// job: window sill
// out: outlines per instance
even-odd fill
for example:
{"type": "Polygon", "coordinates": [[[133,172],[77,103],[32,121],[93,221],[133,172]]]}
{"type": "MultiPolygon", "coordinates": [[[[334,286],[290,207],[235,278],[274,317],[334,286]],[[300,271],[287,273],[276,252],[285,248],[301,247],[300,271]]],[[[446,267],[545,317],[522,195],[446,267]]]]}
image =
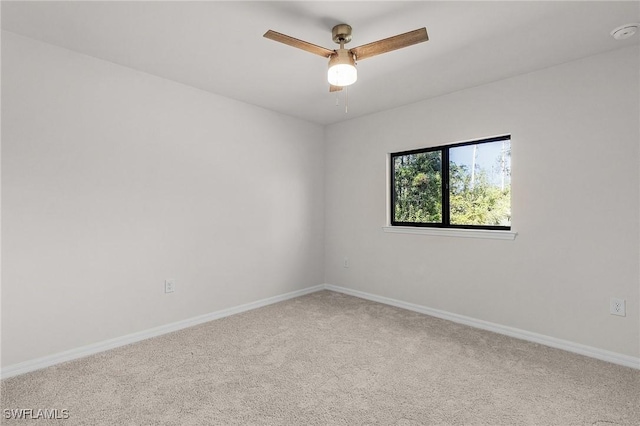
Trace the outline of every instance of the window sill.
{"type": "Polygon", "coordinates": [[[508,231],[494,230],[439,228],[396,226],[384,226],[382,231],[389,233],[414,234],[449,237],[477,238],[486,239],[514,240],[518,232],[508,231]]]}

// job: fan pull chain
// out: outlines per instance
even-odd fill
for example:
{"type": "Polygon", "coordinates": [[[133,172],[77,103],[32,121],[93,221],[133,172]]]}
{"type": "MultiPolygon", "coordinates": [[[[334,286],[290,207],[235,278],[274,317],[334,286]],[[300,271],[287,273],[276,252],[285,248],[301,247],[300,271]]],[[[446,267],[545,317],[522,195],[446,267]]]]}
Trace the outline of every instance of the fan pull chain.
{"type": "MultiPolygon", "coordinates": [[[[348,94],[348,86],[344,86],[345,104],[345,114],[348,113],[348,99],[349,101],[348,94]]],[[[335,105],[336,107],[339,106],[339,97],[340,91],[336,91],[336,96],[335,105]]]]}
{"type": "Polygon", "coordinates": [[[345,114],[349,113],[348,112],[348,99],[349,101],[348,94],[348,86],[346,86],[345,89],[345,114]]]}

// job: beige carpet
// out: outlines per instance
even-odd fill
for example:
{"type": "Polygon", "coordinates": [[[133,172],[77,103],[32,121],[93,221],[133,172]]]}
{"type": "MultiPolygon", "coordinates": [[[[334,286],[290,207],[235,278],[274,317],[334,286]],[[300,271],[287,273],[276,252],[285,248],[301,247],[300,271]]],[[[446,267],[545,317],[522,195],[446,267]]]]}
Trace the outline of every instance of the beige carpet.
{"type": "Polygon", "coordinates": [[[67,409],[69,420],[7,421],[2,424],[163,425],[364,425],[473,425],[640,425],[640,371],[615,365],[388,306],[332,292],[323,291],[49,368],[2,381],[2,408],[67,409]]]}

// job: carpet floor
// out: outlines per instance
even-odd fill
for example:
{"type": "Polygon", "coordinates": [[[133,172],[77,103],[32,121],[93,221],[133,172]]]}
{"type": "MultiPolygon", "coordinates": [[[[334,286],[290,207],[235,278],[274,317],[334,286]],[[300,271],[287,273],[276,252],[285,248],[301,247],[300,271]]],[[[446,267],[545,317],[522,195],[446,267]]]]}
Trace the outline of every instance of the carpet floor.
{"type": "Polygon", "coordinates": [[[26,374],[1,381],[1,409],[22,408],[68,410],[68,420],[6,420],[3,415],[2,423],[93,425],[601,425],[640,425],[640,371],[334,292],[322,291],[26,374]]]}

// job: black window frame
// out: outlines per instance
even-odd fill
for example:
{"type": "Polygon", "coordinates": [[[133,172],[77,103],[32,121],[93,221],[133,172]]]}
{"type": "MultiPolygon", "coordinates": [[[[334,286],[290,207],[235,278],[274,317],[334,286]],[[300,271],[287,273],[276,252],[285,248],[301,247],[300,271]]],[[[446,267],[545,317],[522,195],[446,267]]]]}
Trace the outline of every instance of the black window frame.
{"type": "Polygon", "coordinates": [[[511,226],[481,225],[450,224],[450,204],[449,181],[450,168],[449,163],[449,149],[464,146],[495,142],[506,140],[511,141],[511,134],[458,143],[391,153],[389,157],[390,165],[390,212],[390,218],[391,226],[427,227],[434,228],[463,229],[473,229],[488,230],[507,231],[511,231],[511,226]],[[442,223],[401,222],[395,221],[395,207],[396,203],[395,182],[395,172],[394,159],[401,156],[431,152],[437,151],[441,153],[441,169],[442,215],[442,223]]]}

